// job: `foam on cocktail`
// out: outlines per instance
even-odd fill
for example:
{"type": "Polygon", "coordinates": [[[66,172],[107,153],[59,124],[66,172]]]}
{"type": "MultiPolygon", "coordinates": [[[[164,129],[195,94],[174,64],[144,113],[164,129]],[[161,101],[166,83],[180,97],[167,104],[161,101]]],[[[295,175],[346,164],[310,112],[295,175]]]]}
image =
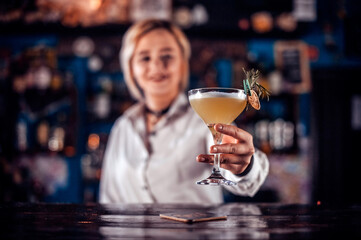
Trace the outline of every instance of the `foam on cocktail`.
{"type": "Polygon", "coordinates": [[[215,92],[206,92],[202,93],[198,92],[197,93],[190,96],[189,97],[190,100],[194,99],[203,98],[217,98],[221,97],[228,98],[235,98],[246,99],[246,96],[242,90],[242,93],[237,92],[231,93],[218,92],[214,91],[215,92]]]}

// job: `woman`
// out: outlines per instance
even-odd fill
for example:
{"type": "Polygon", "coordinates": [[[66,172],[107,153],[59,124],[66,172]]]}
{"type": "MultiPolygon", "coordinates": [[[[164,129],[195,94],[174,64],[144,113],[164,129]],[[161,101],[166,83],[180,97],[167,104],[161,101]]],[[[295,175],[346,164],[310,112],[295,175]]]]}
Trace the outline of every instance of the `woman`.
{"type": "MultiPolygon", "coordinates": [[[[193,203],[214,204],[223,203],[222,188],[196,185],[195,181],[208,177],[211,171],[213,160],[212,155],[198,154],[207,152],[212,141],[210,132],[200,118],[191,108],[184,92],[188,84],[190,48],[189,42],[180,29],[168,22],[160,20],[145,20],[135,24],[125,34],[120,55],[120,60],[126,83],[132,96],[139,101],[124,113],[115,123],[112,129],[104,158],[100,188],[100,203],[193,203]]],[[[236,186],[226,186],[227,190],[240,195],[253,196],[257,191],[264,181],[268,173],[268,161],[265,155],[254,148],[251,135],[235,126],[216,124],[216,130],[227,135],[228,144],[215,145],[210,148],[211,153],[217,152],[222,153],[221,163],[222,173],[225,177],[238,183],[236,186]]]]}

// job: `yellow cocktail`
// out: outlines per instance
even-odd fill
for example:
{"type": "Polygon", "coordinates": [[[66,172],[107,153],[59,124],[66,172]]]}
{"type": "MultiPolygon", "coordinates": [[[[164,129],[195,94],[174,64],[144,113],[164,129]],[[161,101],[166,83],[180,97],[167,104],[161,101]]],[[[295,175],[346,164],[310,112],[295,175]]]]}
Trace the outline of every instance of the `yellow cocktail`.
{"type": "MultiPolygon", "coordinates": [[[[230,88],[202,88],[190,90],[188,93],[189,100],[192,107],[202,119],[211,131],[215,144],[220,144],[222,140],[222,135],[214,130],[214,125],[218,123],[229,124],[233,122],[246,106],[247,102],[247,97],[243,90],[230,88]]],[[[226,179],[220,174],[219,167],[219,154],[215,154],[214,159],[215,162],[213,168],[212,174],[209,178],[197,182],[197,184],[214,185],[219,185],[223,184],[230,185],[234,185],[235,183],[226,179]]]]}

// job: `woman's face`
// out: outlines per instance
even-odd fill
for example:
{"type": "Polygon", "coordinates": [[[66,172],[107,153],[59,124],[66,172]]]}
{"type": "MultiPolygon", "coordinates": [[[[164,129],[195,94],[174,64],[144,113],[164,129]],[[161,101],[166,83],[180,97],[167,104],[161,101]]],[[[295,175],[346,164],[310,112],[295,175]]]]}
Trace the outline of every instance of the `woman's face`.
{"type": "Polygon", "coordinates": [[[166,30],[162,29],[156,29],[146,34],[141,38],[136,46],[133,57],[131,60],[131,67],[133,75],[138,84],[145,94],[146,99],[149,97],[155,97],[174,98],[178,93],[182,74],[183,64],[183,60],[181,50],[173,35],[166,30]]]}

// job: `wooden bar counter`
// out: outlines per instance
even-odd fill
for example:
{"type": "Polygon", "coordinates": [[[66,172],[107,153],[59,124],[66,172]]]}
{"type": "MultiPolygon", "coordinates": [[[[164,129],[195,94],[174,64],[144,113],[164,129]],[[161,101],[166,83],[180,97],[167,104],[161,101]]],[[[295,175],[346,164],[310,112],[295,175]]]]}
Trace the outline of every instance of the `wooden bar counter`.
{"type": "Polygon", "coordinates": [[[299,205],[288,205],[264,203],[232,203],[216,206],[208,206],[173,204],[142,204],[128,205],[116,204],[112,205],[90,204],[62,204],[32,203],[12,203],[0,205],[0,240],[17,239],[153,239],[361,239],[361,206],[354,206],[335,208],[327,208],[323,206],[299,205]],[[161,218],[159,214],[172,213],[186,213],[195,211],[200,212],[208,212],[227,216],[227,220],[221,220],[187,223],[161,218]]]}

